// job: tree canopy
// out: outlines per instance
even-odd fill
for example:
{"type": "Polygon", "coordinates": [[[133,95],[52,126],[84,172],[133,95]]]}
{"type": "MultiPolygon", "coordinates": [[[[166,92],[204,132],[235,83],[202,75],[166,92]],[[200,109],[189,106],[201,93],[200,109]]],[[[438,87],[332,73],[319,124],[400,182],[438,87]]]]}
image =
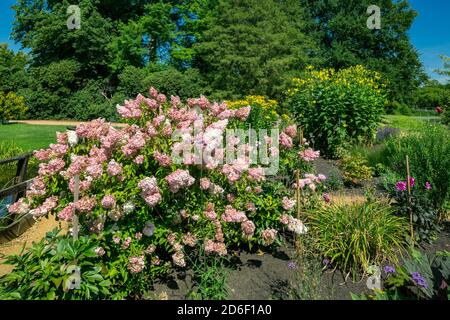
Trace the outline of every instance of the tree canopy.
{"type": "MultiPolygon", "coordinates": [[[[381,72],[390,84],[390,99],[405,102],[425,78],[418,56],[407,34],[416,16],[406,0],[379,0],[374,2],[365,0],[145,0],[18,0],[14,8],[16,14],[11,37],[29,51],[28,56],[21,52],[16,54],[4,45],[0,46],[0,89],[6,91],[13,90],[26,98],[31,117],[65,117],[86,118],[81,105],[83,96],[95,115],[96,104],[101,112],[114,108],[114,104],[143,90],[144,85],[154,85],[184,97],[190,94],[203,94],[216,98],[232,99],[250,95],[262,95],[279,100],[283,100],[291,79],[301,76],[307,66],[342,68],[358,65],[381,72]],[[372,30],[367,27],[367,9],[373,3],[381,8],[381,30],[372,30]],[[69,29],[67,25],[69,4],[79,6],[81,15],[81,29],[69,29]]],[[[105,112],[112,116],[115,111],[105,112]]]]}

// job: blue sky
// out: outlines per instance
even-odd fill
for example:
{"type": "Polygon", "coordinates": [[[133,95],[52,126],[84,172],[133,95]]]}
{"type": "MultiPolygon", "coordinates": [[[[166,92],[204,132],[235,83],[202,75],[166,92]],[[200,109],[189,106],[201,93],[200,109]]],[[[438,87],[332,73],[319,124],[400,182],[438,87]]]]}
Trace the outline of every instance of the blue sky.
{"type": "MultiPolygon", "coordinates": [[[[444,54],[450,57],[450,0],[409,0],[412,7],[420,13],[410,31],[411,40],[413,44],[417,49],[426,71],[432,77],[439,80],[445,79],[434,73],[433,70],[442,66],[441,62],[439,58],[439,54],[444,54]]],[[[20,45],[16,45],[9,37],[14,19],[14,11],[10,8],[17,0],[0,0],[0,42],[8,42],[13,49],[20,50],[20,45]]]]}

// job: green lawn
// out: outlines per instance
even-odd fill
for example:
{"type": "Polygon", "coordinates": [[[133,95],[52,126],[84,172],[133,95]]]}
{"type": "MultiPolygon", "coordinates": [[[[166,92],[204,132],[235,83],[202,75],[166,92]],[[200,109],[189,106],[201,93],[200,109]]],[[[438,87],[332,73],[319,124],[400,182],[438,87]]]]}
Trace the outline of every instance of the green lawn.
{"type": "Polygon", "coordinates": [[[55,143],[56,139],[56,131],[66,131],[67,126],[57,126],[37,125],[33,125],[16,123],[0,125],[0,142],[13,142],[20,147],[26,152],[48,147],[50,143],[55,143]]]}
{"type": "Polygon", "coordinates": [[[426,122],[437,122],[439,119],[439,117],[432,116],[424,117],[419,117],[399,115],[384,115],[383,118],[383,125],[389,127],[396,128],[407,131],[412,130],[420,130],[426,122]]]}

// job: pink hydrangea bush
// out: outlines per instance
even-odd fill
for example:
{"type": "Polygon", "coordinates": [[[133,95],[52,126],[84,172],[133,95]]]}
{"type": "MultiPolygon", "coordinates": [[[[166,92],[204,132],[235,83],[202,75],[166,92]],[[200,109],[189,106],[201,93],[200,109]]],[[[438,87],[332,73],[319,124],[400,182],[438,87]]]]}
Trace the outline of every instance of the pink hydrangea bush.
{"type": "MultiPolygon", "coordinates": [[[[249,107],[236,110],[228,109],[225,103],[213,103],[203,96],[183,103],[178,97],[167,97],[151,87],[148,98],[139,94],[135,100],[126,100],[123,106],[117,106],[117,111],[127,123],[126,127],[118,129],[101,119],[81,124],[73,131],[57,134],[57,142],[47,149],[35,151],[35,155],[41,162],[39,172],[23,199],[10,206],[9,212],[19,214],[30,212],[36,219],[53,214],[60,220],[71,222],[75,213],[79,218],[81,234],[93,234],[101,240],[101,247],[97,252],[113,269],[122,266],[131,276],[148,272],[153,275],[169,266],[185,267],[187,263],[186,255],[201,248],[209,255],[225,256],[230,250],[249,244],[265,246],[276,244],[280,234],[286,231],[302,234],[308,231],[303,222],[295,218],[294,188],[273,192],[275,184],[270,177],[266,177],[262,166],[250,164],[249,157],[252,148],[248,142],[240,146],[244,151],[239,158],[225,164],[225,151],[218,141],[225,138],[225,130],[229,128],[243,128],[250,111],[249,107]],[[185,153],[177,160],[174,156],[191,147],[194,142],[207,155],[199,162],[195,155],[185,153]],[[79,178],[79,201],[74,204],[75,178],[79,178]],[[182,133],[174,139],[174,132],[182,133]]],[[[279,151],[274,146],[272,138],[265,136],[272,156],[280,154],[280,171],[289,166],[298,166],[319,156],[312,149],[302,150],[297,129],[293,124],[280,122],[279,151]]],[[[301,187],[312,191],[324,180],[324,176],[307,175],[300,181],[301,187]]]]}

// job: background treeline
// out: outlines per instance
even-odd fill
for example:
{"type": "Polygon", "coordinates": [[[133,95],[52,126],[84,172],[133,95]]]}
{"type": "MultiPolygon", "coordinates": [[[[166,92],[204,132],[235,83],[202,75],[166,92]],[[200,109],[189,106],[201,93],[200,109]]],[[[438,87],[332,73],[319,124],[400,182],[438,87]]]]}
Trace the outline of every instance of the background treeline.
{"type": "Polygon", "coordinates": [[[15,53],[4,45],[0,45],[0,91],[4,94],[11,92],[24,97],[28,108],[27,118],[68,118],[86,120],[101,116],[111,120],[115,119],[115,105],[153,86],[164,92],[185,98],[202,94],[214,99],[236,99],[251,95],[261,95],[283,102],[292,78],[302,76],[306,66],[339,69],[359,64],[381,73],[389,86],[387,111],[407,113],[411,107],[432,108],[448,102],[449,87],[428,81],[415,50],[407,34],[417,14],[406,1],[377,0],[158,0],[18,0],[12,38],[29,51],[15,53]],[[371,30],[366,27],[368,5],[377,4],[382,10],[382,29],[371,30]],[[68,30],[67,25],[67,9],[69,5],[78,5],[81,10],[81,29],[68,30]]]}

